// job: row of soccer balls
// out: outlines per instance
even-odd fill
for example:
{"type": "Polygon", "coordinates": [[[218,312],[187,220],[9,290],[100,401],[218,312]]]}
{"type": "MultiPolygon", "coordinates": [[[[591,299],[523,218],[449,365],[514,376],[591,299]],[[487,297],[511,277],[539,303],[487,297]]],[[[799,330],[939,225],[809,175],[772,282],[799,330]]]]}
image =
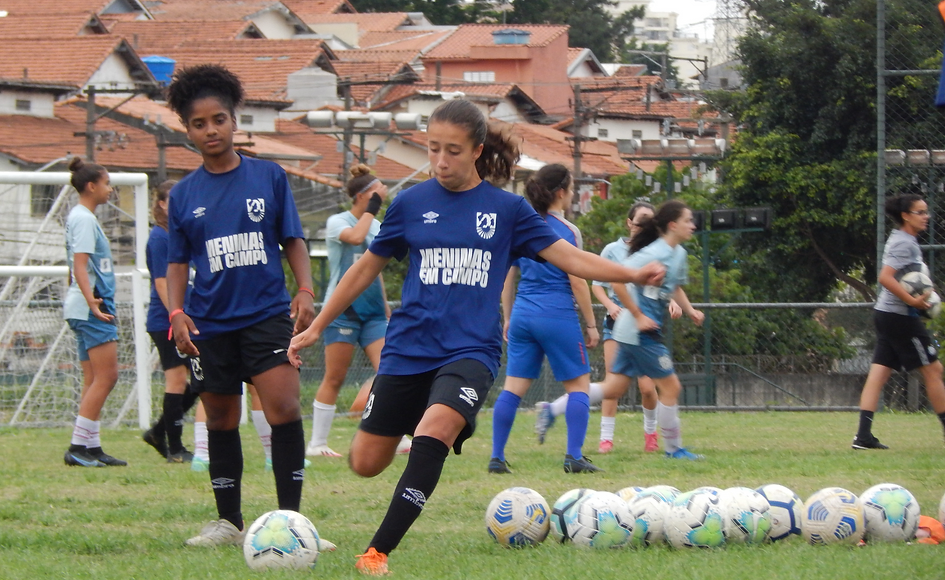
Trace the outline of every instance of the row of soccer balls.
{"type": "Polygon", "coordinates": [[[524,487],[509,488],[496,495],[487,509],[485,518],[487,531],[500,545],[514,547],[538,545],[550,534],[557,541],[595,548],[644,547],[665,541],[675,548],[700,547],[720,547],[727,543],[757,544],[802,535],[810,544],[857,543],[861,540],[892,542],[911,541],[915,536],[920,515],[919,505],[913,494],[899,485],[886,483],[873,486],[858,496],[843,488],[833,487],[822,489],[803,502],[797,494],[783,485],[769,484],[755,489],[736,487],[725,489],[703,487],[683,493],[671,486],[660,485],[647,488],[627,487],[615,493],[576,488],[563,494],[551,508],[538,492],[524,487]]]}

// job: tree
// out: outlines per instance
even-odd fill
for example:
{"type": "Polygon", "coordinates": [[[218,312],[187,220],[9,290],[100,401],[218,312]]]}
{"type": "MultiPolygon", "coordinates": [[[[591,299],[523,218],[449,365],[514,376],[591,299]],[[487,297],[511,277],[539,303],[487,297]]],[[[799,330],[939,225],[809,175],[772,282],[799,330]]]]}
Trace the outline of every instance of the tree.
{"type": "Polygon", "coordinates": [[[668,43],[661,44],[639,43],[636,38],[630,38],[619,51],[618,58],[620,63],[631,64],[637,64],[646,66],[645,74],[650,75],[665,76],[666,80],[678,81],[678,69],[668,57],[670,48],[668,43]],[[654,53],[666,53],[666,69],[664,73],[660,54],[639,54],[630,51],[648,51],[654,53]]]}

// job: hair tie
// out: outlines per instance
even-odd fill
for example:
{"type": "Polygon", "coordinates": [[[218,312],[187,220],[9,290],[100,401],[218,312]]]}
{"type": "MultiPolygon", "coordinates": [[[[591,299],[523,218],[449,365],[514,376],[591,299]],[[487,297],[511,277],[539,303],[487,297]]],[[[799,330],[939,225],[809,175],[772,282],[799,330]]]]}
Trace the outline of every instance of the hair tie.
{"type": "Polygon", "coordinates": [[[371,181],[361,189],[355,193],[355,196],[368,191],[374,184],[379,182],[379,179],[375,178],[371,181]]]}

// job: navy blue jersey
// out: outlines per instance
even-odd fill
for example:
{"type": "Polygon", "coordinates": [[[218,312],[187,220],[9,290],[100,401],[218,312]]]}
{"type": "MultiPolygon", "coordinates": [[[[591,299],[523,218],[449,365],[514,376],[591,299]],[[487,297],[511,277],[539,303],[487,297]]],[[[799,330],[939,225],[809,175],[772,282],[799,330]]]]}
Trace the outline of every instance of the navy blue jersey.
{"type": "MultiPolygon", "coordinates": [[[[154,226],[150,232],[146,248],[146,261],[151,280],[150,289],[150,301],[147,315],[146,328],[148,332],[156,332],[167,331],[170,327],[169,314],[158,294],[154,280],[160,278],[166,278],[167,267],[168,235],[167,230],[159,226],[154,226]]],[[[184,306],[186,312],[189,307],[189,299],[192,286],[188,283],[184,306]]]]}
{"type": "MultiPolygon", "coordinates": [[[[573,292],[568,274],[550,263],[523,257],[516,261],[516,265],[521,269],[521,278],[517,287],[516,297],[513,309],[517,314],[549,316],[560,318],[574,319],[575,305],[573,292]]],[[[579,230],[560,214],[548,213],[546,221],[560,237],[580,249],[582,244],[579,230]]]]}
{"type": "Polygon", "coordinates": [[[497,188],[485,182],[468,191],[451,192],[432,179],[398,194],[388,209],[384,221],[369,250],[375,255],[400,259],[409,255],[409,265],[402,292],[402,306],[393,312],[380,362],[379,374],[404,375],[425,372],[457,360],[470,358],[482,362],[496,377],[501,353],[501,325],[500,298],[505,278],[513,260],[522,256],[533,257],[560,238],[523,198],[497,188]]]}
{"type": "Polygon", "coordinates": [[[280,245],[292,238],[303,238],[302,227],[284,170],[275,163],[241,156],[240,166],[223,174],[211,174],[202,166],[175,185],[170,196],[168,223],[169,231],[168,262],[174,264],[194,263],[196,271],[191,298],[187,313],[194,321],[201,338],[247,327],[274,316],[289,312],[290,303],[280,257],[280,245]]]}

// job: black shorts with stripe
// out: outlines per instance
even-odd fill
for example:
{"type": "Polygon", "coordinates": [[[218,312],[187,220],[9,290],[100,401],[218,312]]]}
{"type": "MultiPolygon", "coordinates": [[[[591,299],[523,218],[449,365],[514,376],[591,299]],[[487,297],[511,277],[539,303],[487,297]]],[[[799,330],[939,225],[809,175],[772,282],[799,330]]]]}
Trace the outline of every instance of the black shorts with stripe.
{"type": "Polygon", "coordinates": [[[930,364],[937,361],[938,345],[930,336],[921,318],[876,310],[874,314],[874,324],[878,335],[872,362],[892,369],[910,371],[930,364]]]}

